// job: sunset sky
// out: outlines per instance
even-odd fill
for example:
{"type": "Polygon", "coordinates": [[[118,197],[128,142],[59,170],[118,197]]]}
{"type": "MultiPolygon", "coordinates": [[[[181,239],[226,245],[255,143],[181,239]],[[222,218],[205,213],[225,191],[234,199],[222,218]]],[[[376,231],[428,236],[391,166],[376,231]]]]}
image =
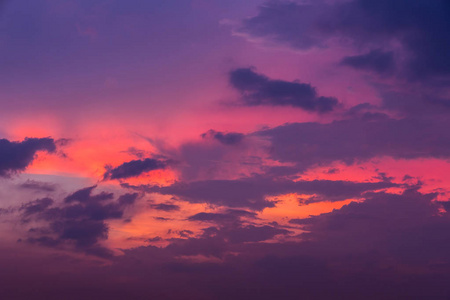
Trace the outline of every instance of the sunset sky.
{"type": "Polygon", "coordinates": [[[237,299],[450,299],[450,69],[450,1],[444,0],[0,0],[0,299],[13,300],[143,299],[194,300],[237,299]]]}

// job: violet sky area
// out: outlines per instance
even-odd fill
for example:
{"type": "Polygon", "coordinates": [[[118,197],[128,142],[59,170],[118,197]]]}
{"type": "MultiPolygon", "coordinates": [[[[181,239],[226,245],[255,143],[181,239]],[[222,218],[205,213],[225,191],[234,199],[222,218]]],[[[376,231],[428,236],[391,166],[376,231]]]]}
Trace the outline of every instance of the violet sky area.
{"type": "Polygon", "coordinates": [[[351,300],[450,300],[450,0],[0,0],[0,299],[9,300],[351,300]]]}

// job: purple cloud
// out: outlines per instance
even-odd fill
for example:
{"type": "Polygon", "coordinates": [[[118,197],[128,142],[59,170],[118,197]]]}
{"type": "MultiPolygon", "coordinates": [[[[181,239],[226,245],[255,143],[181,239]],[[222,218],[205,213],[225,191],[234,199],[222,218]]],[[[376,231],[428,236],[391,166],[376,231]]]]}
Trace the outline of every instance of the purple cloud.
{"type": "Polygon", "coordinates": [[[35,154],[39,151],[45,151],[51,153],[56,151],[55,141],[51,138],[27,138],[21,142],[12,142],[6,139],[0,139],[0,177],[7,177],[17,172],[24,171],[27,167],[35,159],[35,154]]]}
{"type": "Polygon", "coordinates": [[[273,80],[263,75],[255,73],[251,68],[240,68],[230,72],[229,80],[232,86],[241,92],[244,105],[251,106],[267,105],[274,106],[289,106],[301,108],[307,111],[312,111],[322,113],[331,111],[337,106],[338,102],[336,98],[328,97],[318,96],[315,88],[308,84],[296,82],[290,82],[279,80],[273,80]]]}
{"type": "Polygon", "coordinates": [[[121,195],[116,201],[112,201],[114,194],[102,192],[98,194],[92,195],[95,186],[79,190],[66,197],[63,204],[56,204],[52,199],[48,198],[39,199],[25,204],[19,209],[22,211],[22,221],[27,224],[31,220],[38,222],[39,226],[28,231],[29,236],[26,240],[27,242],[49,247],[70,248],[89,254],[104,257],[112,257],[112,251],[100,245],[99,242],[108,238],[108,226],[105,220],[112,219],[119,219],[123,217],[125,209],[134,203],[138,196],[138,193],[121,195]]]}
{"type": "Polygon", "coordinates": [[[147,158],[140,160],[133,160],[122,164],[116,167],[108,167],[108,169],[104,176],[105,179],[124,179],[138,176],[146,172],[166,168],[167,162],[156,159],[147,158]]]}

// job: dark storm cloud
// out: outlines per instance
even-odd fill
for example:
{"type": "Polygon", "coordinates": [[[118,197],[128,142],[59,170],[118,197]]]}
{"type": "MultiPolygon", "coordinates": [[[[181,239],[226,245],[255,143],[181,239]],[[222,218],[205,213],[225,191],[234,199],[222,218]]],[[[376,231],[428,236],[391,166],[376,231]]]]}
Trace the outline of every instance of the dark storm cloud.
{"type": "Polygon", "coordinates": [[[448,50],[450,46],[450,6],[448,1],[444,0],[429,1],[425,0],[400,0],[396,1],[386,0],[377,1],[365,0],[355,0],[351,1],[341,1],[327,4],[322,1],[295,3],[273,1],[261,6],[258,14],[244,21],[239,31],[253,36],[267,38],[288,44],[295,48],[306,49],[313,47],[324,47],[330,38],[351,38],[357,45],[376,46],[382,45],[388,47],[393,40],[398,41],[410,55],[406,56],[406,65],[404,70],[413,78],[424,78],[432,76],[448,76],[450,72],[450,54],[448,50]]]}
{"type": "MultiPolygon", "coordinates": [[[[388,182],[360,183],[345,181],[331,181],[323,180],[305,181],[275,180],[260,176],[233,180],[214,180],[196,181],[188,183],[176,183],[170,186],[162,187],[143,187],[149,192],[154,192],[167,195],[172,195],[193,203],[208,203],[232,207],[245,207],[257,210],[276,205],[272,202],[266,200],[266,196],[275,196],[289,193],[316,194],[321,196],[309,201],[337,201],[360,196],[364,192],[397,186],[396,184],[388,182]]],[[[210,215],[200,215],[195,218],[206,217],[210,215]]]]}
{"type": "Polygon", "coordinates": [[[27,167],[32,162],[35,157],[36,152],[41,151],[46,151],[51,153],[56,151],[55,141],[51,138],[27,138],[21,142],[12,142],[6,139],[0,139],[0,177],[6,177],[16,172],[24,171],[27,167]]]}
{"type": "Polygon", "coordinates": [[[255,134],[268,138],[272,144],[271,153],[272,158],[284,162],[293,162],[297,163],[298,170],[303,170],[315,165],[325,165],[335,161],[341,161],[348,164],[366,160],[375,157],[387,156],[406,159],[421,158],[450,158],[450,133],[447,129],[450,125],[447,119],[425,120],[407,118],[403,119],[393,119],[381,114],[364,113],[361,117],[331,122],[327,124],[313,123],[293,123],[258,132],[255,134]]]}
{"type": "Polygon", "coordinates": [[[108,235],[108,226],[105,220],[112,219],[119,219],[123,217],[125,209],[134,203],[138,196],[138,193],[121,195],[116,201],[112,201],[114,194],[102,192],[98,194],[91,195],[96,186],[93,186],[77,191],[65,198],[63,204],[57,205],[52,199],[48,198],[39,199],[25,204],[19,209],[22,211],[22,220],[26,223],[33,219],[43,226],[29,231],[28,242],[51,247],[67,247],[73,245],[76,249],[89,254],[105,257],[111,256],[111,251],[101,246],[98,241],[107,239],[108,235]]]}
{"type": "Polygon", "coordinates": [[[394,69],[394,59],[393,52],[384,52],[380,49],[376,49],[369,52],[369,53],[361,55],[343,57],[341,64],[357,69],[372,71],[380,74],[387,73],[394,69]]]}
{"type": "Polygon", "coordinates": [[[337,99],[332,97],[326,97],[318,96],[315,88],[308,84],[297,82],[291,82],[280,80],[273,80],[261,74],[257,74],[251,68],[242,68],[233,70],[230,74],[229,80],[232,86],[242,93],[242,100],[245,105],[252,106],[264,105],[279,106],[289,106],[301,108],[308,111],[313,111],[322,113],[332,111],[338,103],[337,99]]]}
{"type": "Polygon", "coordinates": [[[203,139],[204,138],[212,138],[218,141],[223,144],[228,145],[235,145],[240,143],[244,138],[244,134],[235,132],[224,133],[213,130],[209,130],[209,131],[201,135],[203,139]]]}
{"type": "Polygon", "coordinates": [[[154,170],[163,169],[167,167],[167,162],[156,159],[147,158],[142,160],[134,160],[127,162],[123,163],[123,164],[113,168],[109,168],[105,174],[104,177],[108,179],[124,179],[138,176],[146,172],[154,170]]]}

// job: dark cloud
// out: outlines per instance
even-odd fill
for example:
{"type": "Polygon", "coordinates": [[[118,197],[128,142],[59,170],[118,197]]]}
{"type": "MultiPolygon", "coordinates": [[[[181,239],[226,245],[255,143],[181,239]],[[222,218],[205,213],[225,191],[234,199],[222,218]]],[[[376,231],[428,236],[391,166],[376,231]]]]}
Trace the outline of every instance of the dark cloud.
{"type": "Polygon", "coordinates": [[[450,212],[450,201],[446,201],[444,202],[440,202],[440,203],[449,214],[450,212]]]}
{"type": "Polygon", "coordinates": [[[84,188],[73,193],[66,197],[64,200],[66,203],[77,202],[82,202],[87,203],[103,201],[110,200],[114,197],[113,193],[102,192],[98,194],[94,195],[92,195],[93,190],[98,186],[96,185],[90,187],[84,188]]]}
{"type": "Polygon", "coordinates": [[[52,192],[56,190],[56,185],[51,183],[46,182],[42,182],[28,179],[23,183],[19,185],[19,187],[24,189],[28,189],[46,192],[52,192]]]}
{"type": "Polygon", "coordinates": [[[322,113],[332,111],[338,103],[337,99],[332,97],[326,97],[318,96],[315,88],[308,84],[297,82],[291,82],[279,80],[273,80],[263,75],[255,73],[251,68],[242,68],[231,71],[229,80],[232,86],[242,93],[242,100],[245,105],[252,106],[264,105],[279,106],[287,106],[298,107],[308,111],[313,111],[322,113]]]}
{"type": "Polygon", "coordinates": [[[127,162],[123,163],[123,164],[116,167],[107,167],[107,171],[104,175],[105,179],[124,179],[138,176],[146,172],[154,170],[163,169],[167,167],[167,162],[156,159],[147,158],[142,160],[134,160],[127,162]]]}
{"type": "Polygon", "coordinates": [[[242,141],[245,136],[241,133],[231,132],[227,133],[219,132],[213,130],[209,130],[209,131],[201,135],[204,139],[210,137],[218,141],[223,144],[228,145],[234,145],[238,144],[242,141]]]}
{"type": "Polygon", "coordinates": [[[172,239],[170,244],[165,251],[174,255],[185,255],[192,256],[199,255],[212,256],[223,259],[227,252],[233,249],[238,249],[242,246],[248,243],[260,243],[274,238],[277,236],[290,235],[292,232],[283,228],[267,225],[259,225],[225,222],[219,222],[219,227],[212,226],[203,229],[203,233],[196,237],[172,239]]]}
{"type": "Polygon", "coordinates": [[[162,217],[154,217],[155,220],[162,221],[169,221],[174,219],[162,217]]]}
{"type": "Polygon", "coordinates": [[[266,225],[261,226],[247,225],[249,226],[226,228],[226,227],[220,230],[217,234],[218,236],[222,236],[231,243],[235,243],[258,242],[265,241],[273,238],[278,235],[285,235],[290,233],[290,231],[266,225]]]}
{"type": "Polygon", "coordinates": [[[51,153],[56,151],[55,141],[51,138],[27,138],[21,142],[12,142],[6,139],[0,139],[0,177],[6,177],[16,172],[24,171],[33,160],[35,158],[35,154],[39,151],[46,151],[51,153]]]}
{"type": "Polygon", "coordinates": [[[341,64],[357,69],[372,71],[381,74],[388,73],[394,69],[394,57],[393,52],[384,52],[380,49],[376,49],[369,52],[369,53],[361,55],[343,57],[341,64]]]}
{"type": "Polygon", "coordinates": [[[119,205],[123,206],[127,205],[131,205],[135,203],[136,199],[138,198],[138,194],[136,193],[126,193],[128,194],[124,194],[119,197],[118,200],[117,199],[119,205]]]}
{"type": "Polygon", "coordinates": [[[450,100],[447,95],[445,95],[446,92],[440,88],[432,88],[433,92],[424,92],[420,90],[414,89],[411,91],[396,91],[395,88],[387,87],[380,87],[379,90],[382,101],[382,108],[388,110],[393,111],[404,117],[422,118],[427,117],[440,118],[445,119],[450,111],[450,100]]]}
{"type": "Polygon", "coordinates": [[[156,237],[148,239],[146,240],[149,242],[158,242],[163,240],[161,237],[157,236],[156,237]]]}
{"type": "Polygon", "coordinates": [[[450,158],[450,132],[446,129],[450,125],[447,119],[425,120],[407,118],[403,119],[391,119],[385,115],[375,116],[365,113],[361,117],[331,122],[327,124],[313,123],[295,123],[283,125],[275,128],[261,131],[255,134],[268,138],[272,144],[271,153],[272,158],[284,162],[296,162],[298,170],[303,170],[315,165],[326,165],[334,161],[341,161],[348,164],[366,160],[374,157],[389,156],[396,158],[410,159],[422,157],[427,158],[450,158]]]}
{"type": "Polygon", "coordinates": [[[194,233],[193,231],[189,230],[182,230],[177,233],[181,236],[179,237],[186,238],[193,235],[194,233]]]}
{"type": "Polygon", "coordinates": [[[337,294],[348,299],[420,299],[432,295],[437,299],[446,299],[450,291],[447,285],[449,260],[448,254],[450,219],[448,214],[439,214],[439,203],[433,202],[437,194],[425,194],[418,192],[418,187],[410,187],[401,194],[393,194],[382,192],[367,194],[366,201],[359,203],[354,202],[338,210],[306,219],[294,220],[290,223],[301,225],[306,231],[301,237],[303,241],[291,243],[259,243],[274,237],[278,234],[289,235],[289,232],[268,226],[227,225],[221,228],[211,227],[204,229],[204,234],[198,238],[178,239],[166,248],[159,250],[154,247],[144,247],[127,251],[124,258],[127,263],[147,256],[146,264],[154,266],[156,258],[167,261],[166,269],[175,274],[198,278],[210,278],[212,282],[222,282],[224,285],[215,285],[205,298],[234,299],[272,299],[280,296],[284,299],[298,299],[299,293],[310,299],[330,299],[337,294]],[[193,263],[170,260],[170,256],[180,257],[201,255],[219,257],[222,261],[214,266],[207,262],[193,263]]]}
{"type": "MultiPolygon", "coordinates": [[[[290,165],[267,169],[265,176],[225,180],[200,180],[194,178],[165,187],[145,187],[144,191],[172,195],[187,201],[261,210],[277,204],[267,201],[265,197],[294,192],[315,196],[306,201],[335,201],[354,197],[363,199],[327,213],[303,219],[291,219],[290,225],[306,230],[298,236],[274,222],[256,225],[256,214],[250,211],[224,208],[212,213],[201,212],[187,218],[198,226],[213,223],[198,234],[187,229],[171,231],[177,238],[165,240],[157,236],[146,241],[170,243],[167,247],[140,247],[124,250],[124,255],[115,257],[100,243],[108,237],[108,220],[128,217],[126,209],[136,201],[138,194],[126,194],[117,198],[110,192],[96,192],[96,185],[77,191],[60,202],[42,198],[25,204],[17,210],[32,227],[17,249],[26,248],[28,255],[0,247],[0,293],[4,299],[218,299],[271,299],[421,299],[450,299],[450,227],[449,202],[436,201],[437,193],[425,193],[416,185],[396,194],[378,191],[390,187],[403,188],[413,180],[398,186],[386,173],[378,170],[377,183],[317,180],[292,182],[284,177],[314,166],[339,161],[349,164],[383,156],[398,158],[449,158],[450,151],[449,121],[445,119],[407,118],[397,120],[376,111],[369,105],[363,104],[348,111],[348,119],[327,123],[297,123],[261,130],[244,138],[261,138],[270,142],[270,158],[290,165]],[[91,255],[111,258],[109,264],[83,266],[87,262],[63,253],[42,254],[30,244],[81,251],[91,255]]],[[[302,4],[274,1],[262,7],[259,15],[246,21],[244,31],[253,35],[288,42],[296,48],[326,47],[328,38],[349,38],[366,50],[382,46],[383,51],[344,58],[344,65],[385,74],[390,70],[388,40],[394,39],[410,52],[403,70],[416,79],[448,74],[448,1],[387,0],[319,1],[302,4]]],[[[327,111],[319,105],[315,89],[307,84],[272,80],[249,69],[233,84],[242,93],[247,105],[283,105],[299,107],[312,111],[327,111]]],[[[195,159],[182,161],[200,169],[200,160],[224,161],[232,146],[243,142],[240,134],[213,131],[204,136],[218,141],[202,153],[201,147],[184,147],[185,158],[190,152],[195,159]]],[[[76,23],[69,19],[70,27],[53,26],[56,30],[51,36],[67,37],[56,47],[42,47],[41,51],[22,46],[37,42],[38,32],[50,32],[43,27],[28,26],[33,32],[22,33],[19,27],[13,42],[37,53],[16,60],[26,65],[46,53],[51,57],[77,35],[64,33],[76,23]]],[[[400,98],[398,94],[389,99],[384,95],[384,106],[419,116],[430,110],[448,112],[449,103],[443,96],[417,100],[406,94],[400,98]]],[[[139,152],[135,152],[139,159],[109,170],[106,178],[119,179],[137,176],[153,168],[139,152]]],[[[163,6],[169,11],[183,11],[167,1],[131,1],[135,3],[113,0],[111,5],[123,14],[138,13],[141,8],[163,6]]],[[[153,208],[168,211],[177,209],[173,203],[152,204],[153,208]]],[[[45,190],[45,186],[30,182],[28,188],[45,190]]],[[[25,169],[26,167],[5,169],[6,174],[25,169]]],[[[99,52],[115,47],[97,46],[99,52]]],[[[39,23],[32,19],[20,26],[39,23]]],[[[148,41],[141,35],[137,34],[138,41],[148,41]]],[[[217,165],[209,164],[207,168],[218,169],[217,165]]],[[[1,153],[5,161],[12,158],[1,153]]],[[[113,44],[125,44],[117,39],[113,44]]],[[[113,61],[110,56],[101,59],[113,61]]],[[[163,222],[169,219],[155,217],[163,222]]],[[[195,1],[198,6],[205,1],[195,1]]]]}
{"type": "Polygon", "coordinates": [[[257,214],[253,212],[250,212],[245,210],[229,209],[225,210],[225,211],[217,213],[210,213],[202,212],[188,217],[189,221],[212,222],[219,224],[228,224],[232,223],[237,224],[241,222],[241,218],[248,218],[252,219],[256,218],[257,214]]]}
{"type": "MultiPolygon", "coordinates": [[[[111,264],[99,266],[90,265],[85,267],[83,262],[72,258],[39,257],[39,252],[33,253],[33,257],[16,257],[21,254],[0,255],[2,268],[0,292],[10,299],[31,299],[37,291],[47,299],[96,299],[100,298],[117,299],[145,299],[149,298],[178,299],[260,299],[267,300],[279,298],[293,300],[301,296],[307,299],[331,299],[338,297],[352,300],[363,299],[447,299],[450,294],[448,283],[450,279],[448,254],[450,227],[449,213],[438,212],[441,204],[434,201],[437,194],[420,193],[417,186],[406,189],[403,193],[395,194],[384,192],[368,193],[364,202],[350,204],[329,213],[292,222],[306,230],[297,242],[264,242],[278,237],[293,237],[286,229],[270,226],[224,224],[219,227],[204,228],[203,233],[196,237],[188,237],[190,232],[183,232],[184,237],[171,240],[167,247],[147,246],[124,250],[124,255],[112,258],[111,264]],[[52,272],[41,270],[42,266],[52,266],[52,272]],[[37,275],[29,272],[37,272],[40,276],[39,285],[35,283],[37,275]],[[23,286],[18,297],[17,286],[23,286]],[[69,298],[65,297],[67,290],[71,291],[69,298]]],[[[40,243],[55,247],[53,239],[41,239],[40,243]]],[[[155,237],[151,241],[160,242],[161,238],[155,237]]],[[[98,227],[96,233],[101,234],[102,228],[98,227]]]]}
{"type": "MultiPolygon", "coordinates": [[[[337,37],[341,40],[350,39],[358,45],[390,47],[392,40],[398,41],[409,54],[404,54],[405,63],[404,70],[409,76],[416,79],[437,76],[448,76],[450,72],[450,54],[447,50],[450,46],[450,6],[446,0],[429,1],[425,0],[374,1],[366,0],[353,0],[328,3],[321,1],[298,3],[273,1],[261,6],[258,14],[244,21],[239,31],[257,37],[262,37],[289,44],[293,47],[301,49],[307,49],[313,47],[325,47],[329,39],[337,37]]],[[[366,68],[373,63],[366,64],[368,57],[364,57],[366,68]]]]}
{"type": "Polygon", "coordinates": [[[175,211],[181,210],[179,209],[181,208],[177,205],[169,203],[160,203],[158,204],[151,204],[150,207],[154,209],[168,212],[175,211]]]}
{"type": "Polygon", "coordinates": [[[439,203],[432,201],[436,198],[437,193],[424,194],[417,191],[420,186],[407,189],[401,194],[392,194],[384,192],[368,193],[364,202],[358,203],[352,203],[336,211],[302,220],[291,220],[291,223],[302,225],[307,232],[302,235],[303,239],[311,241],[311,245],[318,248],[333,245],[334,255],[345,255],[349,253],[363,253],[367,255],[374,251],[385,251],[384,256],[394,258],[399,263],[405,263],[418,266],[426,266],[434,261],[444,260],[448,262],[445,249],[450,246],[450,219],[448,213],[439,214],[439,203]]]}
{"type": "Polygon", "coordinates": [[[48,198],[41,198],[43,199],[38,199],[36,200],[23,205],[19,210],[23,211],[23,215],[26,217],[33,214],[40,213],[44,211],[55,202],[52,199],[48,198]]]}
{"type": "Polygon", "coordinates": [[[58,234],[60,240],[70,240],[75,242],[77,247],[82,248],[88,248],[95,245],[99,240],[107,239],[108,233],[108,227],[106,223],[96,220],[92,220],[88,219],[81,222],[77,220],[71,220],[57,221],[51,224],[53,231],[58,234]]]}
{"type": "Polygon", "coordinates": [[[189,217],[188,216],[188,220],[193,221],[211,221],[220,222],[230,220],[235,220],[235,217],[230,215],[217,213],[212,213],[200,212],[202,213],[198,213],[189,217]]]}
{"type": "Polygon", "coordinates": [[[210,180],[190,182],[176,183],[170,186],[162,187],[140,187],[149,192],[154,192],[167,195],[172,195],[193,203],[208,203],[232,207],[247,207],[253,209],[260,210],[266,207],[272,207],[276,204],[265,199],[268,196],[275,196],[289,193],[316,194],[321,196],[310,201],[337,201],[360,196],[366,191],[375,190],[396,186],[396,184],[388,182],[358,183],[347,181],[333,181],[321,180],[307,181],[275,180],[259,176],[233,180],[210,180]]]}
{"type": "Polygon", "coordinates": [[[115,196],[111,193],[102,192],[94,195],[92,193],[96,186],[79,190],[65,198],[63,204],[56,204],[52,199],[48,198],[39,199],[25,204],[21,207],[23,221],[28,222],[32,219],[42,226],[29,232],[28,242],[50,247],[73,247],[77,250],[90,254],[109,258],[112,254],[110,250],[100,245],[99,241],[107,239],[108,235],[108,225],[104,220],[113,219],[119,219],[123,217],[125,209],[134,203],[138,196],[138,193],[121,195],[116,201],[111,201],[115,196]]]}
{"type": "Polygon", "coordinates": [[[258,168],[259,157],[253,155],[254,151],[257,151],[258,145],[254,140],[247,135],[236,132],[223,132],[211,130],[201,135],[203,139],[189,142],[183,144],[177,149],[166,154],[180,164],[175,165],[180,173],[180,179],[189,181],[201,179],[223,177],[225,173],[226,175],[234,174],[240,176],[244,173],[249,173],[258,168]]]}
{"type": "Polygon", "coordinates": [[[0,216],[3,215],[5,215],[11,213],[13,210],[14,209],[0,208],[0,216]]]}
{"type": "Polygon", "coordinates": [[[329,169],[324,173],[329,174],[337,174],[341,171],[337,168],[331,168],[329,169]]]}
{"type": "Polygon", "coordinates": [[[313,4],[299,4],[292,2],[280,2],[272,1],[260,6],[259,13],[255,16],[244,20],[241,28],[238,29],[239,32],[249,34],[255,37],[266,38],[272,39],[276,42],[287,43],[298,49],[308,49],[315,46],[324,47],[325,45],[321,28],[316,25],[317,19],[323,16],[323,8],[326,7],[320,0],[313,4]]]}

